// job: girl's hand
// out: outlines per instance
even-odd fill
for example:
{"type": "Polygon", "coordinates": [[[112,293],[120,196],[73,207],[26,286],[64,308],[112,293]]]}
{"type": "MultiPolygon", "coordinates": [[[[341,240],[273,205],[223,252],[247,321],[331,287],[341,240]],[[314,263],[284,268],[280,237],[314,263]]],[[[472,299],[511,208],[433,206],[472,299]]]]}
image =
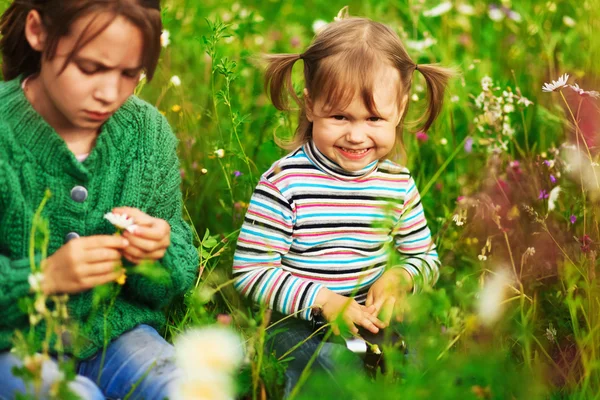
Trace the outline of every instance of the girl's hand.
{"type": "Polygon", "coordinates": [[[171,226],[164,220],[152,217],[136,208],[128,207],[120,207],[112,210],[113,213],[120,214],[125,214],[132,217],[137,227],[133,232],[124,231],[122,235],[128,240],[130,245],[124,249],[123,256],[132,263],[137,264],[144,260],[160,260],[164,255],[170,243],[171,226]]]}
{"type": "Polygon", "coordinates": [[[109,282],[113,281],[122,274],[121,261],[121,251],[128,246],[128,241],[122,237],[105,235],[98,235],[74,239],[65,244],[43,262],[44,279],[41,286],[43,291],[46,295],[67,293],[78,293],[109,282]]]}
{"type": "Polygon", "coordinates": [[[372,306],[374,309],[374,315],[379,316],[384,323],[388,324],[394,314],[400,322],[403,318],[406,294],[412,287],[412,279],[408,272],[403,269],[390,269],[382,274],[382,276],[373,284],[369,290],[365,304],[367,307],[372,306]]]}
{"type": "MultiPolygon", "coordinates": [[[[334,322],[341,315],[351,332],[354,334],[358,333],[357,325],[361,326],[375,334],[386,325],[375,316],[374,308],[360,305],[354,300],[344,296],[337,294],[327,288],[323,288],[317,293],[316,304],[320,305],[322,316],[329,322],[334,322]]],[[[334,334],[339,335],[341,331],[335,322],[332,326],[334,334]]]]}

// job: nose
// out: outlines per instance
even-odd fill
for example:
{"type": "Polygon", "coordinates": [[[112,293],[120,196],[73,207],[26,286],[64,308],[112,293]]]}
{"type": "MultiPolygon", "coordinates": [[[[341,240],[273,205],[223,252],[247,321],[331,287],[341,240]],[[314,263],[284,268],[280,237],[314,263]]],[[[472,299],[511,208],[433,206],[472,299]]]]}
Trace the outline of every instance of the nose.
{"type": "Polygon", "coordinates": [[[354,124],[350,124],[349,129],[346,135],[346,139],[349,143],[358,144],[363,143],[366,139],[367,136],[365,132],[365,125],[357,123],[352,123],[354,124]]]}
{"type": "Polygon", "coordinates": [[[120,74],[107,74],[99,83],[94,93],[95,99],[100,101],[105,104],[110,104],[116,102],[118,98],[121,87],[121,78],[120,74]]]}

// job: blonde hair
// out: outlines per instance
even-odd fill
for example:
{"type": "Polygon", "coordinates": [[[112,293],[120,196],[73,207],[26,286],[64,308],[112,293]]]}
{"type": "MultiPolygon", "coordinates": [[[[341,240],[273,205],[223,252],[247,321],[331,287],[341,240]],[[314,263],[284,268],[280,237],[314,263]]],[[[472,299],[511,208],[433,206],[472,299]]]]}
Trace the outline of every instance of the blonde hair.
{"type": "MultiPolygon", "coordinates": [[[[307,119],[305,102],[294,91],[292,80],[292,69],[297,60],[303,60],[305,85],[313,102],[322,97],[325,104],[334,104],[340,108],[344,108],[351,103],[355,93],[359,93],[365,105],[370,112],[376,113],[373,91],[375,84],[375,77],[384,62],[399,71],[402,86],[398,96],[399,100],[411,90],[413,72],[417,70],[422,74],[427,84],[428,100],[427,111],[418,122],[423,122],[421,129],[425,131],[429,129],[442,109],[445,88],[450,77],[454,75],[453,70],[432,64],[416,64],[407,53],[398,35],[386,25],[364,18],[351,17],[332,22],[316,36],[312,43],[303,54],[274,54],[265,56],[267,63],[265,78],[265,88],[276,108],[285,111],[290,111],[289,96],[300,108],[299,125],[292,140],[286,142],[276,138],[279,145],[288,149],[294,148],[310,140],[312,133],[312,123],[307,119]]],[[[395,156],[405,156],[402,135],[403,122],[408,110],[409,100],[402,111],[402,118],[397,128],[396,140],[398,144],[395,156]]],[[[399,107],[403,103],[398,100],[399,107]]]]}

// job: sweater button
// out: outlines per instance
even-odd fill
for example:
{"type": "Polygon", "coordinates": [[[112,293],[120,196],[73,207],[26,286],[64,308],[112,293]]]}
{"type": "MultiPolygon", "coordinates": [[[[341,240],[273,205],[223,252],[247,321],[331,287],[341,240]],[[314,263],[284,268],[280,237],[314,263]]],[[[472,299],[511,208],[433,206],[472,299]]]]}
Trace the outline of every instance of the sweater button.
{"type": "Polygon", "coordinates": [[[65,237],[65,243],[69,242],[69,241],[80,237],[80,235],[78,233],[74,232],[69,232],[65,237]]]}
{"type": "Polygon", "coordinates": [[[85,201],[87,199],[88,193],[87,189],[85,187],[81,186],[74,186],[70,193],[72,200],[73,200],[80,203],[85,201]]]}

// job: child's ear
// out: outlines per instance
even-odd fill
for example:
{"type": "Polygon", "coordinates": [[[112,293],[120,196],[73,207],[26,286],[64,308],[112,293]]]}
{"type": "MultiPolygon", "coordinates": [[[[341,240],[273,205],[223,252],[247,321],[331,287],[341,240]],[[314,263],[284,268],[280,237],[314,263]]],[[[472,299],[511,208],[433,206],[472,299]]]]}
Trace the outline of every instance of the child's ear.
{"type": "Polygon", "coordinates": [[[400,108],[399,106],[400,111],[396,126],[398,126],[399,125],[404,113],[405,112],[408,99],[408,94],[405,94],[402,98],[400,104],[400,108]]]}
{"type": "Polygon", "coordinates": [[[305,106],[305,110],[306,116],[309,122],[313,123],[313,103],[311,99],[307,88],[304,88],[303,91],[304,100],[305,106]]]}
{"type": "Polygon", "coordinates": [[[45,48],[46,40],[47,36],[47,32],[42,20],[41,16],[37,10],[31,10],[28,14],[26,18],[25,30],[25,34],[26,38],[30,45],[32,49],[39,52],[43,52],[45,48]]]}

